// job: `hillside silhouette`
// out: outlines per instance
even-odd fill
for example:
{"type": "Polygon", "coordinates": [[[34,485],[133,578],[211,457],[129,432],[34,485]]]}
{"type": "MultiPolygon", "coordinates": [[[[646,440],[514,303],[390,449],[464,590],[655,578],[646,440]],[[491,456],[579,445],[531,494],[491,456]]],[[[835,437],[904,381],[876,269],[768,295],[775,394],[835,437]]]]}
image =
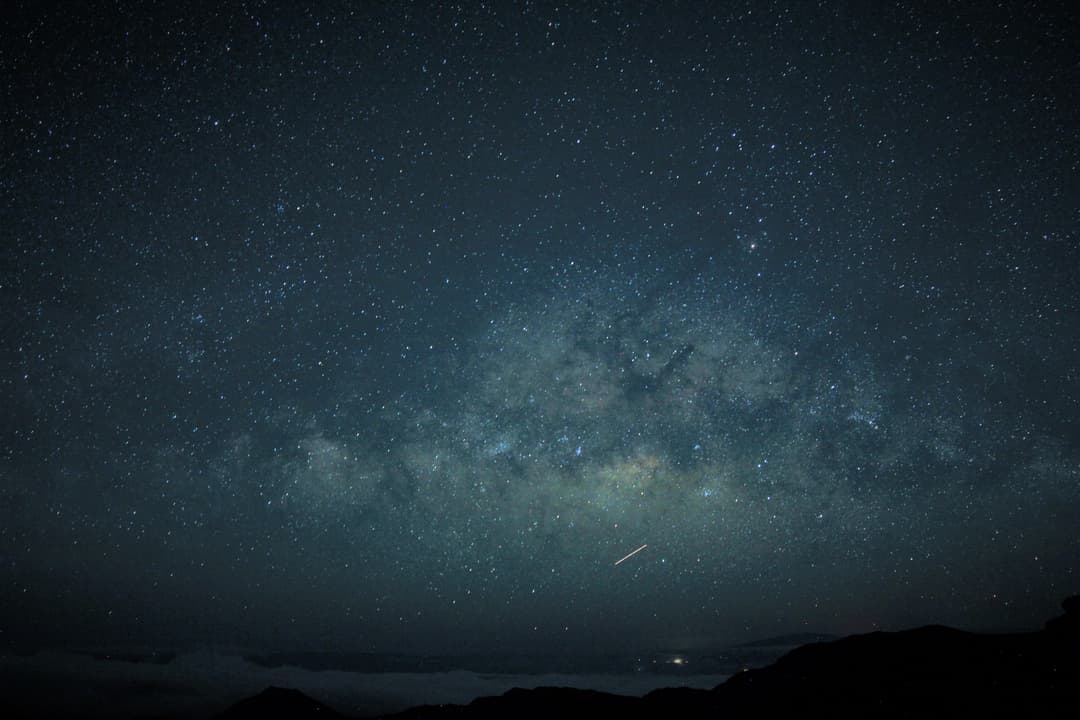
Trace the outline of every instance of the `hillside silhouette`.
{"type": "Polygon", "coordinates": [[[480,698],[465,706],[424,706],[390,716],[396,720],[418,720],[518,718],[555,718],[566,715],[635,718],[697,718],[803,716],[902,718],[907,717],[1073,717],[1080,706],[1080,595],[1064,601],[1065,615],[1048,622],[1042,631],[1001,635],[972,633],[941,626],[928,626],[902,632],[878,632],[798,647],[769,666],[737,674],[711,691],[674,688],[655,691],[640,699],[565,688],[514,689],[499,697],[480,698]]]}

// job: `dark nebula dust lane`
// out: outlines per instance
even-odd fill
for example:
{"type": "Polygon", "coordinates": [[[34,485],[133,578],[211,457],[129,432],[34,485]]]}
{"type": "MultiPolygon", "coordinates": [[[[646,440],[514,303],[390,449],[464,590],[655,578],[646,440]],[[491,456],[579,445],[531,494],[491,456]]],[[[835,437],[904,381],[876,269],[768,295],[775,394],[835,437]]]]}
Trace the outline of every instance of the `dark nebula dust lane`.
{"type": "Polygon", "coordinates": [[[1076,12],[1064,4],[893,4],[865,10],[780,3],[497,3],[465,7],[392,4],[286,7],[257,2],[235,7],[43,7],[20,2],[0,32],[0,308],[0,644],[17,648],[119,646],[404,652],[616,652],[717,645],[791,632],[844,633],[942,622],[980,630],[1037,627],[1077,585],[1080,565],[1080,377],[1076,371],[1080,278],[1076,12]]]}

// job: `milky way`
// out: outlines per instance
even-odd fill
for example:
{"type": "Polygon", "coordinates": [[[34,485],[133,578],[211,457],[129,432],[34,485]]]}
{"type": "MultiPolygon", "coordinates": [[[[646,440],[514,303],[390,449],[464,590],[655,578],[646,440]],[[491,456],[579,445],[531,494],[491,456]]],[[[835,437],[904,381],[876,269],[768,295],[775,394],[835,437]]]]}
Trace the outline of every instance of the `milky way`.
{"type": "Polygon", "coordinates": [[[991,13],[894,7],[866,14],[755,3],[723,9],[622,4],[455,9],[341,8],[275,13],[258,4],[236,11],[54,14],[24,9],[3,33],[2,280],[0,538],[2,637],[13,644],[237,645],[269,649],[598,651],[708,645],[795,631],[851,632],[943,621],[978,628],[1031,627],[1076,587],[1080,548],[1080,446],[1077,442],[1078,140],[1069,9],[1005,7],[991,13]]]}

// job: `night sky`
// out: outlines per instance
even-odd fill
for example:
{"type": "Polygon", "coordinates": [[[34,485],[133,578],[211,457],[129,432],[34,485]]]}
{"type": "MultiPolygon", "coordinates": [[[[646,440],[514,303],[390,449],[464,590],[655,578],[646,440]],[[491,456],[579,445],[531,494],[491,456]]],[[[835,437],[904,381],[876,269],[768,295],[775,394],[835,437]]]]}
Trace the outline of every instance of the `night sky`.
{"type": "Polygon", "coordinates": [[[1080,17],[1071,3],[464,3],[433,8],[424,3],[185,4],[14,2],[0,24],[0,308],[0,645],[39,647],[112,645],[434,653],[621,651],[735,642],[795,631],[846,633],[944,623],[975,629],[1038,628],[1080,584],[1080,243],[1080,17]]]}

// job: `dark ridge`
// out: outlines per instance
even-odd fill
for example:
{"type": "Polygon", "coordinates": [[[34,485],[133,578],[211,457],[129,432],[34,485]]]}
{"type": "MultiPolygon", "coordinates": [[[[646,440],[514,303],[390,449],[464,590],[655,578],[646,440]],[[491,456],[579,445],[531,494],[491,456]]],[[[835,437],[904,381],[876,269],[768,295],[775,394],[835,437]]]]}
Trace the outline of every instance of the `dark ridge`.
{"type": "Polygon", "coordinates": [[[787,635],[765,638],[740,644],[735,647],[744,648],[783,647],[793,647],[815,643],[830,642],[839,639],[836,635],[813,633],[799,633],[787,635]]]}
{"type": "Polygon", "coordinates": [[[566,717],[634,717],[640,702],[637,698],[610,694],[597,691],[568,688],[541,687],[529,690],[514,688],[500,696],[478,698],[465,706],[455,705],[419,706],[387,717],[397,720],[421,720],[453,718],[485,719],[506,718],[520,718],[524,719],[566,717]]]}
{"type": "Polygon", "coordinates": [[[310,718],[339,718],[343,716],[327,706],[315,700],[296,689],[270,687],[257,695],[240,701],[217,716],[218,720],[304,720],[310,718]]]}
{"type": "Polygon", "coordinates": [[[900,632],[880,632],[798,647],[769,667],[741,672],[710,691],[675,688],[656,690],[641,699],[565,688],[515,689],[499,697],[481,698],[465,706],[423,706],[390,716],[396,720],[417,720],[519,718],[595,717],[644,718],[701,718],[801,716],[843,718],[1014,717],[1073,718],[1080,703],[1080,595],[1062,603],[1067,615],[1049,621],[1043,631],[997,635],[970,633],[938,625],[900,632]]]}

